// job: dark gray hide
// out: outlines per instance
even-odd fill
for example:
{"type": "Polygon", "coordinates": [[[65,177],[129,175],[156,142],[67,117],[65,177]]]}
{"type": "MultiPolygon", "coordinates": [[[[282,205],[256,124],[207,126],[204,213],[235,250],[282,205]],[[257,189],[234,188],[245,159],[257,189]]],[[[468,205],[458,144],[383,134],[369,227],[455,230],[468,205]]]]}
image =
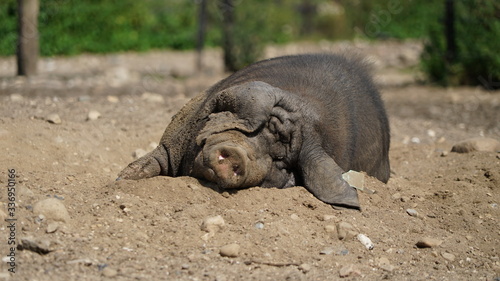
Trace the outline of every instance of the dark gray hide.
{"type": "Polygon", "coordinates": [[[336,55],[312,54],[276,58],[259,62],[235,73],[193,99],[176,114],[167,128],[157,148],[145,156],[133,162],[118,175],[122,179],[138,179],[161,175],[172,176],[183,176],[188,175],[212,181],[224,188],[242,188],[251,186],[280,187],[303,185],[320,200],[338,206],[360,208],[356,190],[341,178],[342,173],[349,170],[364,171],[384,182],[388,182],[390,170],[388,156],[390,138],[388,121],[379,94],[363,64],[355,60],[336,55]]]}

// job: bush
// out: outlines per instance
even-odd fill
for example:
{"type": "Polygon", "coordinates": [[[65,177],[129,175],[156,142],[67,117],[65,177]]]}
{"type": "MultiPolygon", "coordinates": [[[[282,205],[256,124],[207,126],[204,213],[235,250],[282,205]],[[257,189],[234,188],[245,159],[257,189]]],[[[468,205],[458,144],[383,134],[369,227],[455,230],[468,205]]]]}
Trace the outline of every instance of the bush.
{"type": "MultiPolygon", "coordinates": [[[[500,88],[500,45],[500,22],[499,18],[500,12],[500,2],[485,0],[464,0],[455,2],[455,14],[456,52],[455,58],[451,61],[446,59],[446,47],[444,28],[440,21],[431,27],[422,58],[422,65],[425,72],[431,80],[443,85],[481,85],[487,88],[500,88]]],[[[444,2],[441,8],[441,14],[444,14],[444,2]]]]}

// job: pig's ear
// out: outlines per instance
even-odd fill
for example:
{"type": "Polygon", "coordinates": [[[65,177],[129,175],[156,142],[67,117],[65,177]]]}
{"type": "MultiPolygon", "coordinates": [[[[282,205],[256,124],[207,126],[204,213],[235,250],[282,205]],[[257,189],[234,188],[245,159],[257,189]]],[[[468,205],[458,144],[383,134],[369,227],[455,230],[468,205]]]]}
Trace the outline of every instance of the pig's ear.
{"type": "Polygon", "coordinates": [[[338,165],[323,149],[319,144],[309,143],[305,142],[302,147],[302,150],[299,157],[299,165],[302,175],[305,187],[316,197],[322,201],[338,207],[343,207],[359,209],[360,207],[356,189],[348,184],[342,177],[343,170],[338,165]]]}

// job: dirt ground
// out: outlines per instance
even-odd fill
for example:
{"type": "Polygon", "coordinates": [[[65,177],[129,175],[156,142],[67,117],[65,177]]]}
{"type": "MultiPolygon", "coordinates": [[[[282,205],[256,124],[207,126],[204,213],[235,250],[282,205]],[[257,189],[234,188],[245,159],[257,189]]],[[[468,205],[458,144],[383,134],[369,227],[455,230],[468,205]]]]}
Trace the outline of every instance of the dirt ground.
{"type": "Polygon", "coordinates": [[[283,189],[250,188],[234,192],[224,192],[195,179],[161,177],[136,181],[114,181],[118,172],[137,156],[155,146],[172,116],[190,98],[225,76],[222,70],[220,51],[206,51],[203,71],[195,72],[195,54],[191,52],[154,52],[143,54],[86,55],[70,58],[47,58],[40,61],[40,76],[31,79],[15,78],[15,58],[0,58],[0,180],[1,224],[0,233],[0,280],[335,280],[500,280],[500,153],[494,152],[450,153],[453,144],[469,138],[483,136],[500,140],[500,93],[476,88],[440,88],[421,84],[415,65],[422,46],[417,42],[360,43],[323,43],[270,47],[266,56],[313,51],[356,49],[374,63],[376,77],[390,118],[392,139],[390,155],[392,175],[387,185],[367,177],[366,184],[375,194],[359,193],[362,211],[336,210],[316,199],[302,187],[283,189]],[[202,225],[205,219],[219,216],[225,225],[214,224],[208,233],[202,225]],[[369,251],[356,237],[361,233],[370,238],[375,247],[369,251]],[[431,248],[416,247],[417,241],[430,240],[431,248]],[[15,209],[8,209],[8,202],[15,202],[15,209]],[[8,194],[8,187],[15,188],[15,194],[8,194]]]}

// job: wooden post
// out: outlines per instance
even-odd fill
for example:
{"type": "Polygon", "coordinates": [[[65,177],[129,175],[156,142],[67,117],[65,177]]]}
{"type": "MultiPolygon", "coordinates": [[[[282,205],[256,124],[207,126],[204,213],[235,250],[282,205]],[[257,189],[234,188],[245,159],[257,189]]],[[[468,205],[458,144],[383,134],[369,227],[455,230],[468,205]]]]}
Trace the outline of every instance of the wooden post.
{"type": "Polygon", "coordinates": [[[234,72],[238,70],[236,63],[235,51],[234,44],[234,34],[233,36],[235,20],[234,19],[234,9],[233,0],[222,0],[220,7],[222,13],[223,31],[223,41],[224,63],[226,71],[234,72]]]}
{"type": "Polygon", "coordinates": [[[448,65],[454,62],[456,58],[456,45],[455,30],[454,23],[455,19],[454,8],[454,0],[445,0],[445,25],[446,51],[446,60],[448,65]]]}
{"type": "Polygon", "coordinates": [[[39,0],[18,0],[18,32],[17,57],[18,75],[31,76],[36,74],[37,70],[37,63],[39,55],[39,45],[38,24],[39,4],[39,0]]]}
{"type": "Polygon", "coordinates": [[[198,32],[196,48],[197,50],[197,68],[199,72],[202,68],[202,53],[204,45],[204,42],[206,30],[206,17],[207,19],[206,10],[206,0],[200,0],[200,5],[198,19],[198,32]]]}

